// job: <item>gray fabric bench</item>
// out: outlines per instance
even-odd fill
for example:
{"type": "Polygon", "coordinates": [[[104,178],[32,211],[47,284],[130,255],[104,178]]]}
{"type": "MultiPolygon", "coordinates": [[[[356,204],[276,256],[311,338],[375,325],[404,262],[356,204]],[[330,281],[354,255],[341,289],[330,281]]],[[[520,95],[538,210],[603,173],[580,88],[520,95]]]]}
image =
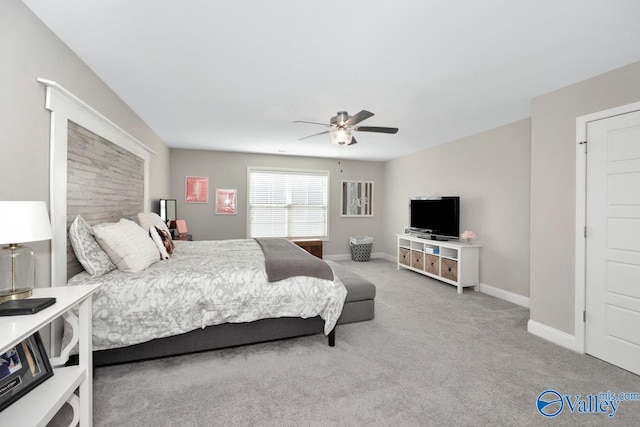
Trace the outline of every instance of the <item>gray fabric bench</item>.
{"type": "Polygon", "coordinates": [[[348,292],[342,313],[337,324],[349,323],[374,319],[375,315],[375,306],[374,302],[376,293],[376,287],[372,283],[353,272],[338,264],[332,261],[326,261],[344,284],[348,292]]]}

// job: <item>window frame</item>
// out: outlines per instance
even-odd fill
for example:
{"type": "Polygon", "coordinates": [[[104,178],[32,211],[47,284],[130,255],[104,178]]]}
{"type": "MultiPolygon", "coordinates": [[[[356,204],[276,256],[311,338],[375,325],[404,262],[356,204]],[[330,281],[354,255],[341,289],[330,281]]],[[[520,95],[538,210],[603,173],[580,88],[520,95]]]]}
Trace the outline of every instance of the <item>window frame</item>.
{"type": "Polygon", "coordinates": [[[325,231],[325,236],[300,236],[296,237],[286,236],[281,236],[289,239],[296,240],[315,239],[325,241],[329,241],[330,219],[330,195],[331,179],[329,170],[319,169],[294,168],[278,167],[269,167],[249,166],[247,169],[247,202],[246,225],[246,234],[247,238],[253,238],[251,235],[251,214],[252,210],[251,199],[251,174],[257,172],[286,174],[309,175],[321,176],[326,177],[325,231]]]}

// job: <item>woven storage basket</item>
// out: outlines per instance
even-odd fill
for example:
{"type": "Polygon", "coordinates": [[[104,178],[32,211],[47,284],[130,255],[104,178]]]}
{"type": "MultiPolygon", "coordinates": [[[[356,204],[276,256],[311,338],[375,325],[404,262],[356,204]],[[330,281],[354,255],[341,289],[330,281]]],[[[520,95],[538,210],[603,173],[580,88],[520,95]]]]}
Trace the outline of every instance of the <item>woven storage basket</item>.
{"type": "Polygon", "coordinates": [[[353,261],[361,262],[365,262],[370,260],[371,250],[372,250],[373,238],[366,236],[360,237],[354,237],[350,238],[351,257],[353,261]]]}

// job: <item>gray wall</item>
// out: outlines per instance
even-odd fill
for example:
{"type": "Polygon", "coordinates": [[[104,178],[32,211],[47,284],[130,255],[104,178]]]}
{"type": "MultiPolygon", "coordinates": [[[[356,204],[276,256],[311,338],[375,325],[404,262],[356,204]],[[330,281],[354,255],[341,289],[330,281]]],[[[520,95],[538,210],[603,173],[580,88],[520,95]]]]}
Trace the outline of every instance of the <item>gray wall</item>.
{"type": "Polygon", "coordinates": [[[635,102],[640,101],[640,61],[610,72],[535,98],[532,103],[531,178],[531,278],[530,315],[533,320],[569,334],[574,335],[575,298],[574,271],[575,253],[576,117],[635,102]]]}
{"type": "MultiPolygon", "coordinates": [[[[150,198],[155,200],[169,191],[169,149],[133,111],[117,96],[19,0],[0,0],[0,79],[3,85],[0,101],[0,142],[2,166],[0,170],[0,200],[45,200],[49,206],[49,125],[50,113],[44,108],[45,88],[35,80],[40,77],[55,81],[157,152],[150,160],[150,198]]],[[[36,251],[36,286],[43,287],[50,286],[50,242],[37,242],[29,245],[36,251]]]]}
{"type": "Polygon", "coordinates": [[[408,199],[412,196],[443,195],[456,195],[461,197],[460,231],[473,230],[478,234],[478,243],[482,244],[480,266],[480,282],[526,297],[529,295],[529,203],[530,119],[525,119],[501,127],[386,162],[384,172],[383,212],[384,224],[384,253],[396,255],[396,234],[401,232],[408,223],[408,199]]]}
{"type": "Polygon", "coordinates": [[[170,192],[166,197],[178,199],[177,208],[178,218],[186,220],[189,231],[195,240],[238,238],[246,238],[247,190],[247,167],[252,166],[326,170],[330,171],[330,196],[329,241],[323,244],[324,255],[350,254],[348,237],[366,235],[374,237],[373,252],[379,251],[384,234],[382,227],[382,207],[385,203],[382,197],[383,163],[344,160],[326,159],[289,156],[264,155],[214,151],[171,149],[171,183],[170,192]],[[340,217],[340,182],[345,179],[374,181],[374,216],[365,218],[340,217]],[[185,176],[205,176],[209,178],[209,204],[184,203],[185,176]],[[238,215],[214,215],[214,202],[215,188],[238,189],[238,215]]]}

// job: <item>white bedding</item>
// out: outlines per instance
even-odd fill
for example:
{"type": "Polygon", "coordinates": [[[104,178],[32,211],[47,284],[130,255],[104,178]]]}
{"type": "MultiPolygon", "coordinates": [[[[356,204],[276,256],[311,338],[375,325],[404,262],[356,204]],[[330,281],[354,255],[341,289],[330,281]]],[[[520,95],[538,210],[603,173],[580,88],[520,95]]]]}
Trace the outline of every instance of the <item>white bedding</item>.
{"type": "Polygon", "coordinates": [[[334,327],[341,313],[347,292],[339,278],[334,275],[334,281],[298,276],[276,282],[267,282],[262,249],[253,239],[215,241],[176,241],[176,251],[171,259],[157,262],[140,273],[126,273],[116,270],[93,279],[84,271],[69,280],[68,285],[102,283],[103,285],[93,298],[93,342],[94,350],[122,347],[161,337],[176,335],[215,324],[249,322],[265,318],[292,317],[310,318],[319,315],[325,322],[324,331],[327,335],[334,327]]]}

